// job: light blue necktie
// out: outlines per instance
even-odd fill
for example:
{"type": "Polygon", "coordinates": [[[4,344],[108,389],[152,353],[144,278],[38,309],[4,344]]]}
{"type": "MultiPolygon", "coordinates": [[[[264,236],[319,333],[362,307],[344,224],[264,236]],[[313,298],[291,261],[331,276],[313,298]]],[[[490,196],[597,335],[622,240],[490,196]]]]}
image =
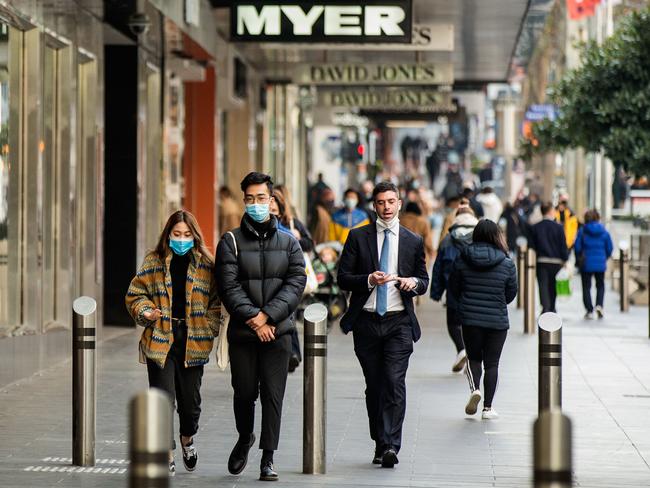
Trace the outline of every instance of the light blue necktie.
{"type": "MultiPolygon", "coordinates": [[[[380,272],[388,273],[389,254],[390,250],[389,239],[390,230],[386,229],[384,232],[384,240],[382,246],[379,264],[380,272]]],[[[387,311],[388,284],[384,284],[377,287],[377,297],[376,312],[382,317],[387,311]]]]}

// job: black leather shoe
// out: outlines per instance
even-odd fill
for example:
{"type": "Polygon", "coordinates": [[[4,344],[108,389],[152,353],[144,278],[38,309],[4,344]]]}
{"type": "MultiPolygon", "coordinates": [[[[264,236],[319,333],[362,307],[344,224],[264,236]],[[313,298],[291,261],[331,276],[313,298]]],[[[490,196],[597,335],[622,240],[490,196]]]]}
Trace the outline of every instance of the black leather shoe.
{"type": "Polygon", "coordinates": [[[260,481],[276,481],[280,478],[275,470],[274,471],[273,463],[269,461],[260,467],[260,481]]]}
{"type": "Polygon", "coordinates": [[[240,474],[243,471],[247,464],[249,451],[256,439],[254,434],[251,433],[249,443],[243,443],[238,440],[231,453],[228,462],[228,469],[231,474],[236,475],[240,474]]]}
{"type": "Polygon", "coordinates": [[[383,449],[378,445],[376,445],[374,455],[372,462],[372,464],[378,465],[382,463],[383,453],[383,449]]]}
{"type": "Polygon", "coordinates": [[[395,464],[399,463],[397,456],[396,450],[392,448],[389,448],[384,451],[381,461],[382,468],[393,468],[395,464]]]}
{"type": "Polygon", "coordinates": [[[290,358],[289,363],[288,372],[294,372],[299,365],[300,364],[300,360],[298,356],[293,354],[290,358]]]}

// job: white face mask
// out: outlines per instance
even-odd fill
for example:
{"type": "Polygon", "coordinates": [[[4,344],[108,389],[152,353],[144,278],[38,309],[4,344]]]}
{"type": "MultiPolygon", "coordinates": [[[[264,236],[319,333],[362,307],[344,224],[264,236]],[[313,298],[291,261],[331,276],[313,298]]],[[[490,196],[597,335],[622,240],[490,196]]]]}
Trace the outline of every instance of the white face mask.
{"type": "Polygon", "coordinates": [[[390,221],[386,221],[382,219],[378,214],[377,219],[383,226],[388,228],[392,227],[395,223],[395,222],[399,220],[399,214],[401,211],[401,202],[398,206],[398,210],[397,212],[390,221]]]}

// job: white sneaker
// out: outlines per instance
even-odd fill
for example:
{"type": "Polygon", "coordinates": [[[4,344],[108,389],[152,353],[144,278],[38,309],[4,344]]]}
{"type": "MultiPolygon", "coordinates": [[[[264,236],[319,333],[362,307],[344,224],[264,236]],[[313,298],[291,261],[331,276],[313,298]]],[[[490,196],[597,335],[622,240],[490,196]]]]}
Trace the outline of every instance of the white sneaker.
{"type": "Polygon", "coordinates": [[[594,312],[586,312],[584,316],[584,319],[588,320],[592,320],[594,318],[593,313],[594,312]]]}
{"type": "Polygon", "coordinates": [[[493,420],[499,418],[498,414],[494,409],[490,408],[491,409],[484,409],[482,412],[482,419],[485,420],[493,420]]]}
{"type": "Polygon", "coordinates": [[[604,312],[602,307],[597,305],[595,309],[598,319],[603,319],[604,317],[604,312]]]}
{"type": "Polygon", "coordinates": [[[462,371],[467,361],[467,357],[465,349],[462,349],[457,355],[454,363],[452,367],[452,372],[456,373],[462,371]]]}
{"type": "Polygon", "coordinates": [[[175,460],[172,458],[173,459],[169,460],[169,475],[170,477],[174,477],[176,473],[176,467],[175,460]]]}
{"type": "Polygon", "coordinates": [[[482,398],[480,390],[477,389],[472,392],[468,401],[465,408],[465,413],[468,415],[473,415],[477,412],[477,408],[482,398]]]}

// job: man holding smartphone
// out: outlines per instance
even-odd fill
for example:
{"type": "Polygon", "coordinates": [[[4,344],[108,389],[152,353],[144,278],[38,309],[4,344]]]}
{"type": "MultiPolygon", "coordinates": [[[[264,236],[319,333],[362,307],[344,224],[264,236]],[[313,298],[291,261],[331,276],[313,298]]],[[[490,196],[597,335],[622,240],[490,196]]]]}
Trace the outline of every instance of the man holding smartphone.
{"type": "Polygon", "coordinates": [[[373,205],[378,217],[376,223],[352,230],[347,240],[339,262],[338,283],[342,289],[352,292],[348,311],[341,320],[341,328],[346,333],[353,331],[355,353],[360,363],[366,382],[366,403],[369,420],[370,437],[376,442],[373,462],[389,469],[399,462],[397,455],[400,449],[402,428],[406,407],[406,391],[405,378],[414,342],[420,338],[421,332],[414,309],[413,298],[426,292],[430,280],[426,269],[423,239],[398,224],[401,204],[397,187],[389,182],[381,182],[373,189],[373,205]]]}

